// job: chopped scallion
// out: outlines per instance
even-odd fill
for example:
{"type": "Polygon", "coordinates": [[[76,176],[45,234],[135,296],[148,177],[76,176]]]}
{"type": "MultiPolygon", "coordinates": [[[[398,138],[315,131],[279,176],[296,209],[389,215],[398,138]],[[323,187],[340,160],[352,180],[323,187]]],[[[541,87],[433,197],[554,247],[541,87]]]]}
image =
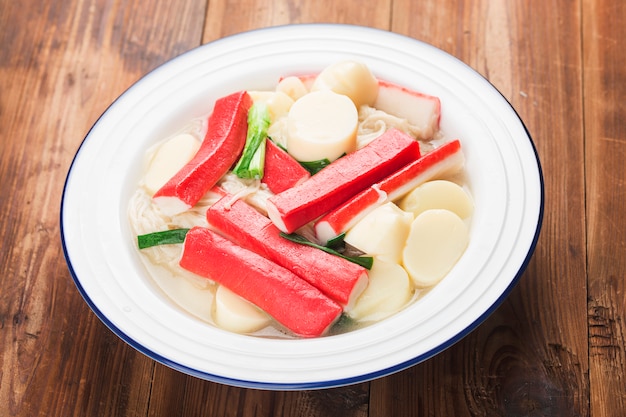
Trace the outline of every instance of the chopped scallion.
{"type": "Polygon", "coordinates": [[[137,236],[138,245],[139,249],[144,249],[149,247],[167,244],[177,244],[184,243],[185,237],[189,229],[179,229],[175,229],[163,231],[155,232],[137,236]]]}
{"type": "Polygon", "coordinates": [[[267,131],[271,121],[270,117],[269,108],[264,102],[256,102],[250,108],[248,114],[248,124],[247,137],[241,157],[232,171],[240,178],[255,179],[253,178],[261,179],[264,173],[265,151],[265,143],[267,136],[267,131]]]}
{"type": "Polygon", "coordinates": [[[341,257],[347,260],[362,266],[369,270],[373,264],[373,258],[364,256],[346,256],[337,251],[326,246],[322,246],[310,241],[304,237],[295,233],[288,234],[281,231],[280,236],[289,240],[293,242],[313,247],[334,255],[341,257]]]}
{"type": "Polygon", "coordinates": [[[334,249],[338,248],[344,245],[345,232],[344,232],[328,240],[325,246],[329,248],[334,249]]]}
{"type": "Polygon", "coordinates": [[[300,165],[301,165],[312,175],[313,175],[320,171],[331,163],[327,158],[319,160],[313,161],[299,161],[300,165]]]}

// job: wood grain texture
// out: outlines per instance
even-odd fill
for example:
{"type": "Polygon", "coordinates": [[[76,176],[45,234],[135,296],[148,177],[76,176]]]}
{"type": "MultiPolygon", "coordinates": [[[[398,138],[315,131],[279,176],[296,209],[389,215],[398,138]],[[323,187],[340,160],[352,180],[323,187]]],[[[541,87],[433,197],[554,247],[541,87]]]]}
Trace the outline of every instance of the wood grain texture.
{"type": "Polygon", "coordinates": [[[0,416],[358,416],[623,416],[626,411],[625,270],[626,240],[625,193],[626,53],[622,45],[626,15],[624,3],[608,0],[480,0],[469,2],[450,0],[317,1],[269,0],[184,0],[173,2],[126,0],[75,0],[42,2],[27,0],[23,2],[0,1],[0,245],[0,405],[0,416]],[[441,354],[404,371],[371,382],[326,390],[279,392],[235,388],[194,378],[161,365],[132,349],[102,324],[78,293],[64,262],[58,227],[60,199],[67,170],[82,139],[106,107],[137,79],[168,59],[201,44],[247,30],[292,23],[344,22],[391,30],[432,44],[463,60],[493,83],[519,112],[535,142],[544,170],[546,198],[544,225],[534,257],[519,282],[501,306],[473,332],[441,354]]]}
{"type": "Polygon", "coordinates": [[[200,42],[205,4],[190,2],[130,2],[94,0],[90,1],[0,3],[0,10],[0,152],[0,173],[3,192],[0,202],[2,247],[0,268],[0,401],[3,405],[0,415],[144,415],[149,405],[149,391],[153,362],[126,345],[101,324],[79,295],[64,264],[58,226],[60,198],[66,173],[76,150],[91,125],[113,100],[133,82],[152,68],[200,42]],[[170,18],[175,10],[178,18],[170,18]]]}
{"type": "Polygon", "coordinates": [[[201,415],[216,416],[259,417],[282,416],[332,416],[363,417],[368,416],[369,384],[365,383],[331,389],[307,391],[271,391],[237,388],[202,380],[184,375],[158,364],[155,368],[148,416],[192,416],[201,415]]]}
{"type": "Polygon", "coordinates": [[[590,405],[593,415],[621,417],[626,409],[626,240],[626,171],[624,164],[626,157],[626,106],[623,101],[626,96],[626,51],[623,46],[626,5],[622,2],[600,1],[584,1],[583,6],[583,44],[585,79],[584,98],[587,212],[588,280],[589,284],[588,307],[590,379],[591,393],[590,405]]]}
{"type": "Polygon", "coordinates": [[[233,2],[225,0],[209,1],[209,6],[207,10],[206,27],[203,38],[203,43],[243,31],[288,24],[313,23],[338,23],[368,26],[383,29],[389,29],[389,24],[392,0],[384,0],[372,2],[364,2],[344,0],[325,2],[310,0],[299,1],[289,0],[260,0],[252,2],[252,6],[246,2],[233,2]]]}
{"type": "Polygon", "coordinates": [[[492,316],[469,336],[442,354],[393,377],[373,382],[371,390],[372,408],[370,415],[383,416],[391,410],[394,415],[518,416],[531,415],[558,415],[579,416],[588,415],[587,349],[585,317],[586,289],[584,223],[584,165],[581,98],[582,90],[582,73],[580,51],[580,13],[573,2],[519,2],[489,1],[461,2],[423,2],[395,1],[392,30],[432,43],[458,57],[490,80],[512,104],[522,118],[535,141],[545,174],[546,204],[543,230],[535,255],[515,290],[492,316]],[[396,398],[410,398],[413,409],[396,398]],[[565,109],[558,112],[549,111],[556,108],[565,109]]]}

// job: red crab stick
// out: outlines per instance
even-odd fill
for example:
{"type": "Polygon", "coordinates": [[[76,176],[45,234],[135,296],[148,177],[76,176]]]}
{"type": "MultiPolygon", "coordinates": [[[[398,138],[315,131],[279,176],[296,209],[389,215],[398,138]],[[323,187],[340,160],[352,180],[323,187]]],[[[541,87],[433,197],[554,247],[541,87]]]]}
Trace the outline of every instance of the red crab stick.
{"type": "Polygon", "coordinates": [[[379,88],[377,97],[373,105],[374,108],[407,120],[411,124],[420,129],[420,138],[425,139],[432,138],[439,129],[441,114],[441,104],[439,98],[425,94],[385,81],[379,80],[379,88]]]}
{"type": "Polygon", "coordinates": [[[341,315],[342,307],[324,295],[319,290],[288,270],[259,255],[232,242],[209,229],[201,227],[194,227],[187,233],[180,262],[182,267],[198,275],[212,279],[265,311],[278,322],[297,335],[305,337],[315,337],[323,335],[328,329],[341,315]]]}
{"type": "Polygon", "coordinates": [[[271,141],[272,140],[266,140],[266,151],[264,175],[262,180],[272,192],[277,194],[306,180],[312,175],[289,154],[271,141]]]}
{"type": "Polygon", "coordinates": [[[208,131],[200,148],[194,157],[160,189],[153,195],[154,201],[163,213],[170,216],[183,212],[194,206],[207,191],[213,187],[232,165],[240,154],[245,144],[247,129],[247,113],[253,101],[245,90],[217,100],[208,122],[208,131]]]}
{"type": "Polygon", "coordinates": [[[207,219],[210,226],[236,243],[261,255],[286,268],[311,284],[348,310],[368,284],[368,274],[365,268],[349,261],[312,247],[298,244],[281,237],[279,229],[266,217],[242,200],[233,200],[232,196],[226,195],[207,210],[207,219]]]}
{"type": "Polygon", "coordinates": [[[459,140],[453,140],[427,153],[420,158],[386,178],[363,191],[332,211],[326,214],[315,223],[316,236],[320,242],[326,242],[330,239],[348,230],[373,209],[387,202],[396,200],[406,194],[419,185],[431,179],[457,171],[464,165],[464,159],[459,140]]]}
{"type": "Polygon", "coordinates": [[[390,129],[366,146],[335,161],[309,179],[298,185],[269,198],[267,202],[268,215],[275,225],[284,232],[290,233],[338,206],[356,194],[416,159],[420,156],[419,145],[415,140],[406,134],[396,129],[390,129]]]}

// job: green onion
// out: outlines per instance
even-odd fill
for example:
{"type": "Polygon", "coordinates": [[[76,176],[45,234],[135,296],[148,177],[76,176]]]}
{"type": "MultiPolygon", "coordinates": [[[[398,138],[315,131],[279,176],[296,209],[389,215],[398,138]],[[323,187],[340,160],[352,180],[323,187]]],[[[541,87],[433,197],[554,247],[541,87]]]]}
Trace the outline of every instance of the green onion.
{"type": "Polygon", "coordinates": [[[314,161],[298,161],[312,176],[324,168],[331,163],[327,158],[323,159],[314,161]]]}
{"type": "Polygon", "coordinates": [[[189,229],[174,229],[170,230],[162,231],[137,236],[138,245],[139,249],[144,249],[150,247],[159,245],[172,244],[177,244],[184,243],[185,237],[189,229]]]}
{"type": "Polygon", "coordinates": [[[344,232],[328,240],[325,246],[332,249],[336,249],[344,245],[345,232],[344,232]]]}
{"type": "Polygon", "coordinates": [[[267,131],[271,122],[269,108],[265,103],[257,102],[250,107],[248,114],[248,127],[246,140],[242,154],[233,171],[239,178],[254,179],[261,179],[264,173],[265,151],[265,147],[267,135],[267,131]]]}
{"type": "Polygon", "coordinates": [[[329,331],[328,335],[335,335],[340,334],[356,329],[359,323],[354,319],[353,319],[345,313],[342,313],[338,321],[334,323],[329,331]]]}
{"type": "Polygon", "coordinates": [[[313,247],[334,255],[341,257],[347,260],[362,266],[369,270],[373,264],[373,257],[357,256],[346,256],[331,248],[326,246],[322,246],[310,241],[304,237],[295,233],[288,234],[281,231],[280,236],[289,240],[293,242],[313,247]]]}
{"type": "Polygon", "coordinates": [[[249,167],[247,171],[247,178],[256,178],[260,179],[263,178],[264,172],[264,167],[266,151],[266,143],[267,139],[263,138],[260,144],[254,153],[250,162],[249,167]]]}
{"type": "Polygon", "coordinates": [[[286,147],[282,144],[273,140],[270,136],[267,137],[271,140],[272,140],[273,143],[281,149],[286,152],[288,152],[286,147]]]}

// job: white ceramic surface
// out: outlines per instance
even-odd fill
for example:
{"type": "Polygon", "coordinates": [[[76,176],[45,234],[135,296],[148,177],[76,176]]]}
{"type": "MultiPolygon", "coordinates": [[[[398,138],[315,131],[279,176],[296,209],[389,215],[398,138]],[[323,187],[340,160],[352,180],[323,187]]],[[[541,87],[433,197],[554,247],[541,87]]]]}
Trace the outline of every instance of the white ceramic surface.
{"type": "Polygon", "coordinates": [[[333,387],[368,380],[399,371],[439,353],[469,333],[489,315],[507,295],[527,265],[539,235],[543,206],[543,186],[541,169],[531,138],[512,107],[490,83],[462,62],[440,50],[410,38],[370,28],[341,25],[294,25],[258,30],[225,38],[191,50],[149,73],[118,98],[91,129],[77,153],[68,174],[61,207],[61,232],[67,263],[79,291],[99,318],[124,341],[153,359],[193,376],[237,386],[281,390],[333,387]],[[423,298],[405,310],[373,326],[346,334],[309,340],[273,340],[233,334],[212,327],[187,315],[163,296],[146,275],[137,254],[126,218],[126,208],[138,177],[142,155],[149,146],[191,120],[209,112],[215,99],[237,90],[273,88],[279,76],[294,73],[312,73],[342,59],[355,59],[366,63],[376,76],[441,98],[443,131],[461,140],[475,206],[469,248],[447,277],[423,298]]]}

